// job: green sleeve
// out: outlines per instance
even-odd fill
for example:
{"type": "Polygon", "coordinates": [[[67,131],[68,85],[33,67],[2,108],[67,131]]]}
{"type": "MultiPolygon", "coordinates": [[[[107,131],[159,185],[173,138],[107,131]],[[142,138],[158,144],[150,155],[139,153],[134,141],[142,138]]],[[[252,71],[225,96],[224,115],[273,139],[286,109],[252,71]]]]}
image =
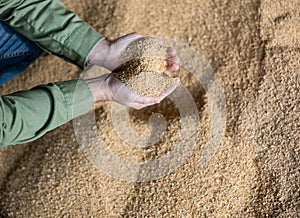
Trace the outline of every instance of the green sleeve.
{"type": "Polygon", "coordinates": [[[84,22],[75,14],[70,11],[58,0],[0,0],[0,19],[6,22],[16,31],[33,41],[43,49],[83,68],[88,55],[97,42],[105,38],[91,27],[91,26],[84,22]]]}
{"type": "Polygon", "coordinates": [[[18,92],[8,95],[0,96],[0,147],[28,142],[39,138],[47,132],[67,122],[76,117],[88,112],[92,108],[93,100],[92,94],[87,84],[81,80],[71,80],[69,81],[61,82],[38,86],[30,90],[18,92]]]}

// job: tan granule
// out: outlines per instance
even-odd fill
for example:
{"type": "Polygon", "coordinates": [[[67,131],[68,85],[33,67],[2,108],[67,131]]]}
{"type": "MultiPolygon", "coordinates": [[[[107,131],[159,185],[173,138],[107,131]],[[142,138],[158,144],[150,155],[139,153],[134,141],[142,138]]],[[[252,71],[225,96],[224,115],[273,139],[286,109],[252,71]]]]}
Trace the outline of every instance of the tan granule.
{"type": "Polygon", "coordinates": [[[136,93],[142,96],[158,96],[171,86],[175,82],[174,79],[166,75],[166,50],[163,46],[159,45],[157,40],[153,38],[147,37],[138,40],[130,44],[121,55],[121,63],[120,67],[114,70],[115,77],[121,80],[125,84],[132,90],[136,93]]]}
{"type": "Polygon", "coordinates": [[[138,94],[142,96],[158,96],[166,90],[174,83],[174,79],[156,73],[148,72],[144,72],[137,75],[139,76],[134,77],[127,81],[127,84],[129,88],[133,90],[138,94]]]}
{"type": "MultiPolygon", "coordinates": [[[[201,120],[200,139],[195,145],[195,152],[186,164],[166,177],[151,182],[137,183],[129,183],[110,178],[96,169],[84,156],[74,136],[74,130],[71,124],[63,126],[47,134],[40,139],[22,146],[12,146],[0,151],[1,155],[1,192],[0,217],[254,217],[300,217],[300,185],[300,113],[299,109],[300,83],[299,68],[300,64],[299,41],[296,22],[299,18],[299,0],[224,1],[188,0],[181,1],[141,0],[120,0],[116,1],[98,0],[62,1],[104,35],[113,39],[125,34],[135,31],[143,34],[175,39],[187,44],[204,56],[212,66],[223,87],[228,111],[225,140],[207,167],[199,167],[202,156],[202,149],[210,129],[211,115],[209,104],[190,74],[183,72],[180,76],[183,86],[188,87],[197,104],[201,120]]],[[[157,105],[140,110],[131,110],[129,124],[140,133],[149,129],[148,120],[153,111],[162,113],[168,123],[166,133],[163,137],[165,144],[160,143],[147,149],[123,147],[121,140],[112,129],[110,103],[103,103],[96,113],[97,124],[108,147],[123,158],[137,161],[157,159],[173,148],[177,135],[178,125],[176,107],[164,101],[157,105]]],[[[54,56],[48,56],[40,59],[28,70],[0,89],[2,94],[29,88],[42,83],[78,78],[80,73],[77,68],[54,56]]],[[[83,135],[88,138],[92,130],[86,129],[83,135]]]]}
{"type": "Polygon", "coordinates": [[[158,58],[161,60],[161,64],[165,66],[164,59],[167,57],[166,48],[162,46],[160,41],[158,39],[150,37],[144,37],[133,42],[128,46],[125,49],[122,53],[121,58],[120,56],[120,61],[122,64],[134,59],[139,59],[145,57],[154,58],[158,58]]]}

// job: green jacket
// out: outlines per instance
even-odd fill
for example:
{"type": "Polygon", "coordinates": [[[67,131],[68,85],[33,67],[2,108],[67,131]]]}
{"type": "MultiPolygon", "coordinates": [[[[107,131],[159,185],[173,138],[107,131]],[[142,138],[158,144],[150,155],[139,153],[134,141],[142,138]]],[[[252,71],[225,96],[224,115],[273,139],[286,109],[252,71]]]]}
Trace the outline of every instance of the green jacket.
{"type": "MultiPolygon", "coordinates": [[[[65,123],[78,116],[88,112],[91,108],[93,103],[92,94],[87,85],[84,81],[71,80],[63,82],[44,85],[39,86],[27,91],[23,91],[0,97],[0,147],[8,145],[23,143],[34,140],[51,130],[65,123]],[[80,90],[80,97],[73,98],[76,85],[78,85],[80,90]]],[[[104,38],[90,26],[69,10],[58,0],[0,0],[0,19],[8,23],[13,29],[27,37],[49,53],[56,55],[84,69],[87,56],[95,45],[104,38]]]]}

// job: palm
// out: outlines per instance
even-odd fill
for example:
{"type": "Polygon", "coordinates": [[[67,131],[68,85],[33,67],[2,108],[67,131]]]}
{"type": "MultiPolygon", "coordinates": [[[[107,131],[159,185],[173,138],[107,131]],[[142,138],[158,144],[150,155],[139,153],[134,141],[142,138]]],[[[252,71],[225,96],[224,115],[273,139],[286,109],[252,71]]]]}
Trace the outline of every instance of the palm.
{"type": "Polygon", "coordinates": [[[135,33],[127,35],[110,42],[109,50],[105,60],[104,63],[105,66],[104,67],[112,71],[117,68],[120,64],[120,57],[124,49],[131,43],[136,40],[140,38],[142,38],[145,36],[135,33]]]}
{"type": "Polygon", "coordinates": [[[153,97],[151,96],[140,96],[135,93],[132,91],[118,79],[115,77],[113,73],[112,73],[108,75],[107,80],[108,85],[110,88],[109,99],[119,103],[133,108],[138,109],[158,103],[164,99],[164,98],[175,90],[179,84],[179,79],[174,80],[174,84],[158,96],[153,97]]]}
{"type": "MultiPolygon", "coordinates": [[[[162,100],[168,95],[175,90],[179,83],[179,79],[174,80],[174,84],[158,96],[152,97],[148,97],[140,96],[135,93],[123,84],[120,80],[115,77],[113,73],[110,73],[105,79],[108,86],[106,93],[107,100],[111,100],[119,103],[133,108],[138,109],[158,103],[162,100]]],[[[104,67],[111,71],[115,69],[121,64],[120,59],[122,52],[129,44],[136,40],[145,36],[135,33],[126,35],[116,40],[112,41],[104,40],[99,43],[91,53],[88,59],[90,63],[104,67]]],[[[166,59],[167,65],[167,73],[178,70],[179,66],[179,59],[174,49],[171,49],[167,51],[168,53],[168,58],[166,59]]]]}

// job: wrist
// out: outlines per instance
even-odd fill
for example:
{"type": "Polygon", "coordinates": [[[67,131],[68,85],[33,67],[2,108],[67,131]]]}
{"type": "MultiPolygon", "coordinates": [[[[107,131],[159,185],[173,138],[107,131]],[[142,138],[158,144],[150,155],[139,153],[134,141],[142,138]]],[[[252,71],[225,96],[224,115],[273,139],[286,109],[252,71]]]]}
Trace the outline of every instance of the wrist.
{"type": "Polygon", "coordinates": [[[87,58],[87,66],[90,65],[95,65],[104,66],[106,58],[109,52],[110,46],[110,41],[106,39],[102,39],[104,40],[99,41],[94,47],[90,53],[87,58]]]}
{"type": "Polygon", "coordinates": [[[109,91],[108,87],[108,83],[107,78],[108,78],[108,74],[106,74],[99,77],[90,79],[87,79],[86,82],[88,85],[93,96],[93,99],[94,103],[102,101],[105,101],[110,100],[108,93],[109,91]]]}

